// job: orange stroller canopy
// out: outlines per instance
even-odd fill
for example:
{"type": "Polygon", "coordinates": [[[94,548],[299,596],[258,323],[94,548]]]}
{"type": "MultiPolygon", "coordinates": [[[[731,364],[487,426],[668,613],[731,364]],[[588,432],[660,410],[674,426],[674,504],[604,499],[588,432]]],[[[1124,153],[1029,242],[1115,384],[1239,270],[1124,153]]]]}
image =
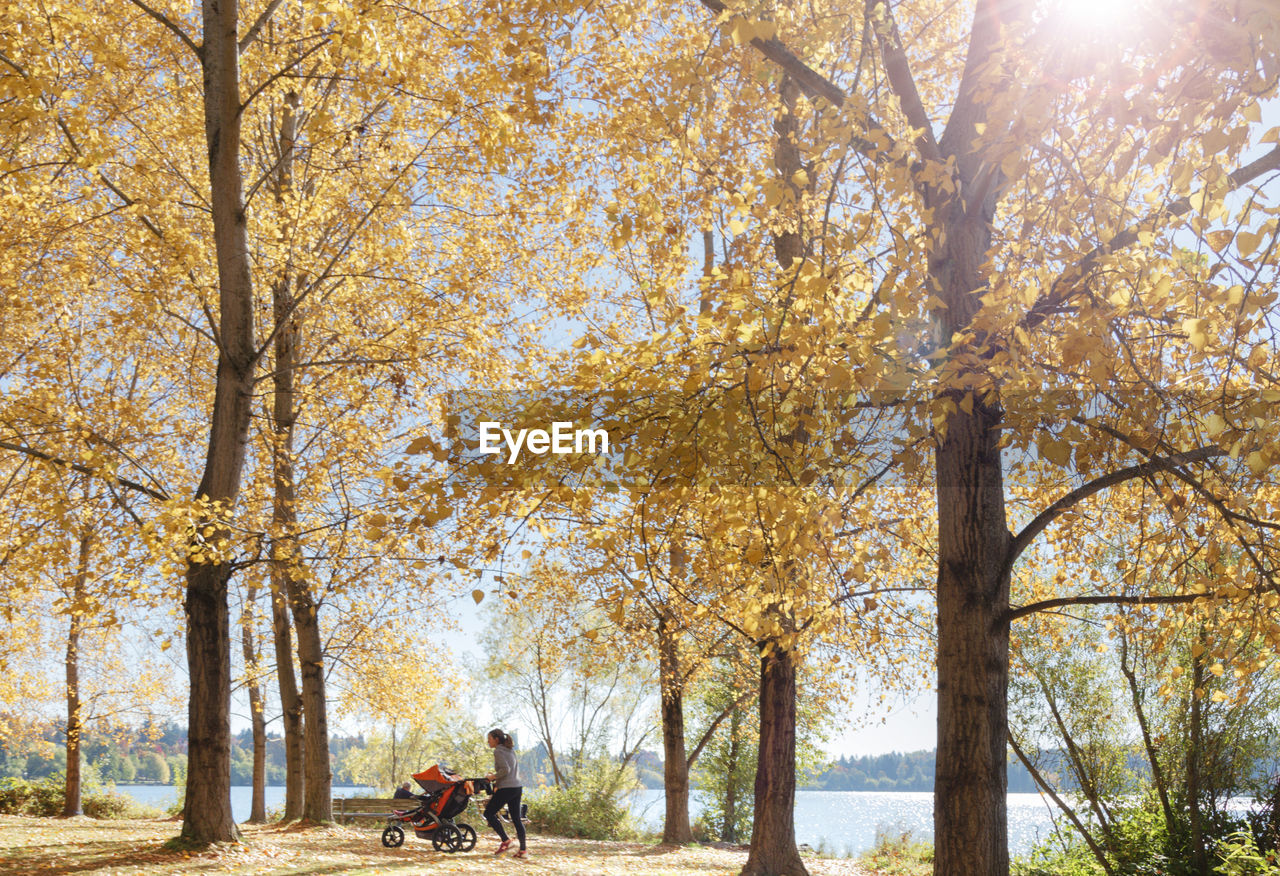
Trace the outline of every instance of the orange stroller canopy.
{"type": "Polygon", "coordinates": [[[435,764],[421,772],[413,774],[413,778],[425,786],[427,782],[443,785],[462,781],[462,777],[450,772],[439,764],[435,764]]]}

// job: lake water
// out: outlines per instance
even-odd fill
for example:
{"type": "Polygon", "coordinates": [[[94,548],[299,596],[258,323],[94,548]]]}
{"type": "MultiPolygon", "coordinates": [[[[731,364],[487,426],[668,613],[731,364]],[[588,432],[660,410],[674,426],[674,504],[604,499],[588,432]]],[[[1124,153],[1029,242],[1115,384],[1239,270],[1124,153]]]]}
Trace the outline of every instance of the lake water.
{"type": "MultiPolygon", "coordinates": [[[[796,794],[796,842],[826,849],[834,853],[856,855],[874,846],[877,828],[899,832],[910,830],[916,838],[932,839],[932,794],[928,792],[836,792],[799,790],[796,794]]],[[[1054,826],[1050,806],[1039,794],[1008,794],[1009,845],[1012,856],[1027,854],[1036,843],[1050,835],[1054,826]]],[[[645,826],[660,831],[664,808],[663,790],[638,791],[632,798],[632,808],[645,826]]],[[[146,804],[162,808],[178,801],[178,789],[170,786],[140,785],[119,785],[116,789],[146,804]]],[[[238,822],[248,819],[251,803],[251,787],[231,786],[232,813],[238,822]]],[[[377,789],[358,787],[333,787],[334,797],[379,796],[377,789]]],[[[268,810],[283,806],[284,790],[283,786],[266,786],[265,802],[268,810]]],[[[702,808],[696,791],[690,802],[691,816],[695,818],[702,808]]]]}
{"type": "MultiPolygon", "coordinates": [[[[877,828],[899,833],[910,830],[915,838],[932,840],[932,792],[843,792],[798,790],[796,794],[795,827],[797,842],[839,854],[858,855],[874,846],[877,828]]],[[[1052,803],[1038,794],[1007,794],[1010,854],[1015,856],[1027,854],[1040,841],[1048,837],[1053,831],[1052,803]]],[[[664,810],[664,791],[645,789],[633,797],[633,808],[647,827],[660,831],[664,810]]],[[[695,791],[690,800],[691,820],[702,810],[695,791]]]]}

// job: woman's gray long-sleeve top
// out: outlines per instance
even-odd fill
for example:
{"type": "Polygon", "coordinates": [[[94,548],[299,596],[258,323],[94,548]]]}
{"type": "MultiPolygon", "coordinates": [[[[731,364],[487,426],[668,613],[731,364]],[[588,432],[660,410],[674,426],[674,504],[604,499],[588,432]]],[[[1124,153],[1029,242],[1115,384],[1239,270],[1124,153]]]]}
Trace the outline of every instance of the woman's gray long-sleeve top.
{"type": "Polygon", "coordinates": [[[509,748],[499,743],[494,749],[495,772],[496,778],[494,784],[495,789],[512,788],[521,787],[518,764],[513,748],[509,748]]]}

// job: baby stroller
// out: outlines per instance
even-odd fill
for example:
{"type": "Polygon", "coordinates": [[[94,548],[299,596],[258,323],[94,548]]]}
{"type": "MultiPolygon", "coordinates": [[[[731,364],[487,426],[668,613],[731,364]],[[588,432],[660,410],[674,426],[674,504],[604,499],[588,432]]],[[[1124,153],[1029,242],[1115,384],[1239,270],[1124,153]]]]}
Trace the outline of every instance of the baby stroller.
{"type": "Polygon", "coordinates": [[[401,847],[405,838],[405,824],[409,825],[418,838],[431,841],[435,850],[447,852],[468,851],[474,848],[477,838],[476,831],[469,824],[455,822],[455,818],[464,812],[473,794],[481,792],[492,793],[492,786],[487,778],[466,779],[453,773],[448,767],[438,764],[412,776],[426,792],[415,796],[420,801],[417,807],[407,810],[396,810],[390,815],[381,836],[382,845],[389,848],[401,847]]]}

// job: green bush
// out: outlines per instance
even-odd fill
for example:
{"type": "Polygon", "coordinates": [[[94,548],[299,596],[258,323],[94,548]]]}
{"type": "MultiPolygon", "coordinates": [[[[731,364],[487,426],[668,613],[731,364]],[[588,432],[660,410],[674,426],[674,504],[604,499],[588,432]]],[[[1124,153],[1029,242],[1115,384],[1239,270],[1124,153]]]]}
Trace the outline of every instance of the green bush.
{"type": "MultiPolygon", "coordinates": [[[[35,781],[12,778],[0,779],[0,814],[27,815],[50,817],[61,815],[65,804],[65,776],[54,775],[35,781]]],[[[95,783],[87,783],[82,790],[81,807],[86,816],[101,819],[143,818],[160,817],[162,813],[156,809],[138,804],[132,798],[109,789],[103,789],[95,783]]]]}
{"type": "Polygon", "coordinates": [[[64,779],[56,775],[34,781],[14,778],[7,778],[0,780],[0,813],[18,815],[31,815],[48,817],[60,814],[65,803],[64,779]]]}
{"type": "Polygon", "coordinates": [[[601,840],[632,839],[640,833],[629,811],[616,797],[588,789],[583,789],[576,785],[568,788],[549,788],[533,795],[530,801],[531,817],[544,832],[565,837],[601,840]]]}
{"type": "Polygon", "coordinates": [[[1232,834],[1218,843],[1216,850],[1220,862],[1215,871],[1222,876],[1280,876],[1280,856],[1273,852],[1260,851],[1251,831],[1242,830],[1232,834]]]}
{"type": "Polygon", "coordinates": [[[85,815],[97,819],[154,818],[161,817],[163,813],[158,809],[140,804],[132,798],[112,790],[97,790],[82,796],[82,810],[85,815]]]}
{"type": "Polygon", "coordinates": [[[625,781],[620,778],[613,764],[604,763],[579,768],[569,786],[543,788],[529,794],[530,819],[544,832],[565,837],[601,840],[636,839],[642,834],[623,798],[625,781]]]}
{"type": "MultiPolygon", "coordinates": [[[[1179,819],[1170,833],[1158,803],[1151,797],[1141,804],[1113,808],[1111,825],[1113,843],[1106,851],[1113,872],[1119,876],[1195,876],[1193,844],[1187,819],[1179,819]]],[[[1203,832],[1212,857],[1224,876],[1280,876],[1280,869],[1247,869],[1256,861],[1266,862],[1266,854],[1258,850],[1251,833],[1244,829],[1240,818],[1228,812],[1204,812],[1203,832]]],[[[1015,862],[1011,870],[1013,876],[1105,876],[1105,872],[1085,843],[1073,832],[1067,831],[1065,846],[1061,839],[1047,841],[1033,851],[1029,857],[1015,862]]],[[[1085,824],[1099,843],[1106,841],[1103,833],[1090,818],[1085,824]]]]}

